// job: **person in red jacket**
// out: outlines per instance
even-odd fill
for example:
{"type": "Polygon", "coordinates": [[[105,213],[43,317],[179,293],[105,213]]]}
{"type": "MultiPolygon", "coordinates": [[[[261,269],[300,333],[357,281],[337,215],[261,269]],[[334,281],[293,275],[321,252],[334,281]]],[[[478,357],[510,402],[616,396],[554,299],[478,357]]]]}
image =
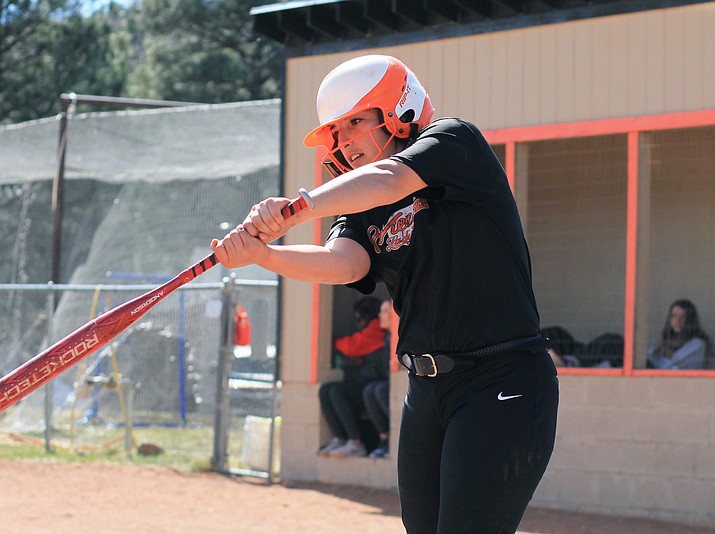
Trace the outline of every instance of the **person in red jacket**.
{"type": "Polygon", "coordinates": [[[334,346],[338,353],[337,362],[344,372],[344,380],[325,383],[319,388],[319,397],[322,413],[333,435],[329,443],[320,449],[319,454],[339,457],[358,456],[366,456],[367,452],[361,436],[359,421],[360,415],[365,408],[362,393],[367,383],[388,378],[389,367],[388,348],[386,341],[387,331],[382,328],[378,317],[381,303],[377,298],[367,297],[358,301],[355,306],[355,312],[358,323],[358,331],[351,335],[334,339],[334,346]]]}

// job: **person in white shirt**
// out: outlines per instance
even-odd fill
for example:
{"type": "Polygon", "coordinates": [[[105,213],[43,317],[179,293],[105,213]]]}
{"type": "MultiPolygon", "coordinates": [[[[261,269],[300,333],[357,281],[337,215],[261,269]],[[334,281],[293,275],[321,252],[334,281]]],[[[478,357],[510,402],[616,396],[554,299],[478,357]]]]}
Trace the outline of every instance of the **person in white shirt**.
{"type": "Polygon", "coordinates": [[[648,355],[648,367],[662,369],[700,369],[704,368],[712,347],[711,340],[701,327],[697,310],[694,304],[686,299],[680,299],[672,303],[664,326],[662,330],[659,344],[655,347],[650,349],[648,355]]]}

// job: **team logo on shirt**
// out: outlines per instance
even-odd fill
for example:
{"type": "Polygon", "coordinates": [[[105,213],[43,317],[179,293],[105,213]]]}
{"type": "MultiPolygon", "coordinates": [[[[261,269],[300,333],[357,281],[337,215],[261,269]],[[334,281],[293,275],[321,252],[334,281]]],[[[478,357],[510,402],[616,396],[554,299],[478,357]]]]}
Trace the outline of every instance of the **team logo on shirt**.
{"type": "Polygon", "coordinates": [[[369,238],[374,247],[376,253],[380,253],[383,246],[387,252],[392,252],[404,246],[409,246],[414,226],[414,218],[416,213],[424,209],[429,209],[429,204],[425,199],[415,198],[412,204],[393,213],[385,224],[381,228],[375,225],[370,226],[367,230],[369,238]]]}

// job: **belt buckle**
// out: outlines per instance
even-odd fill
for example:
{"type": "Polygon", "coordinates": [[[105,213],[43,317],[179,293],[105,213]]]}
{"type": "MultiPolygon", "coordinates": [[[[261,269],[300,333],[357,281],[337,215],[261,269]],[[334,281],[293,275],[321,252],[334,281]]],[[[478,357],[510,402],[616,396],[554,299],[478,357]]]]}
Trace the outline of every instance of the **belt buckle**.
{"type": "Polygon", "coordinates": [[[438,371],[435,359],[431,354],[424,354],[417,357],[428,359],[430,361],[432,368],[432,372],[422,376],[432,377],[436,377],[438,373],[438,371]]]}

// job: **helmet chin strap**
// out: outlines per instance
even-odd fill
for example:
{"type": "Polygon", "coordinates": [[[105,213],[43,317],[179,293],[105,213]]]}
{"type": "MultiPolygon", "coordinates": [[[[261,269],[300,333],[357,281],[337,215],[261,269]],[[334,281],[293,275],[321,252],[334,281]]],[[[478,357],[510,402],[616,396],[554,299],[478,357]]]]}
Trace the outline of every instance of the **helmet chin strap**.
{"type": "Polygon", "coordinates": [[[382,146],[380,144],[372,133],[380,129],[387,131],[386,124],[384,122],[379,125],[372,128],[359,136],[349,140],[341,145],[334,147],[328,154],[329,159],[323,162],[323,164],[334,178],[339,176],[354,169],[342,154],[342,148],[361,136],[369,135],[372,142],[379,152],[370,163],[383,159],[383,154],[393,140],[398,141],[394,133],[390,133],[388,138],[382,146]]]}

